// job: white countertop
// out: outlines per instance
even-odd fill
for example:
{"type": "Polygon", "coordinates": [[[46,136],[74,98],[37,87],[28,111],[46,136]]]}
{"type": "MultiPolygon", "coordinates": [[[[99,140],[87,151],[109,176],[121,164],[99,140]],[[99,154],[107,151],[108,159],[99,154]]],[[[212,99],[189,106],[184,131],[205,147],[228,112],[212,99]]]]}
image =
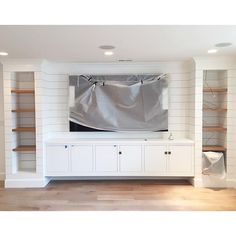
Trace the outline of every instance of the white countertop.
{"type": "Polygon", "coordinates": [[[69,144],[88,143],[110,143],[114,144],[127,143],[152,144],[157,143],[162,144],[160,143],[171,144],[193,144],[194,142],[193,140],[187,139],[176,139],[172,140],[164,139],[146,138],[148,139],[142,138],[136,138],[138,139],[132,138],[94,138],[96,139],[90,138],[55,138],[51,139],[46,140],[46,144],[69,144]]]}

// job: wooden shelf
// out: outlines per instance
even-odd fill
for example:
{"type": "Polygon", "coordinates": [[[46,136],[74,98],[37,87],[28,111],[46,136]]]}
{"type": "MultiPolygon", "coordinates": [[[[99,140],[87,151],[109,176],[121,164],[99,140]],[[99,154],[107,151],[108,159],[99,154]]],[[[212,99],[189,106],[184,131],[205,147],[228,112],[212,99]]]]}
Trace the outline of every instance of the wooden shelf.
{"type": "Polygon", "coordinates": [[[226,151],[226,148],[222,146],[208,145],[210,146],[203,146],[203,151],[226,151]]]}
{"type": "Polygon", "coordinates": [[[36,92],[34,90],[30,90],[29,88],[29,90],[23,89],[13,89],[12,88],[11,93],[20,94],[33,94],[36,92]]]}
{"type": "Polygon", "coordinates": [[[223,93],[227,92],[227,88],[203,88],[203,92],[216,92],[223,93]]]}
{"type": "Polygon", "coordinates": [[[34,107],[33,109],[15,109],[11,111],[14,112],[18,112],[16,113],[27,112],[35,112],[35,111],[34,107]]]}
{"type": "Polygon", "coordinates": [[[19,146],[13,149],[13,151],[18,152],[23,152],[32,151],[36,151],[36,145],[21,145],[23,146],[19,146]]]}
{"type": "Polygon", "coordinates": [[[208,132],[223,132],[227,131],[227,128],[222,127],[218,126],[204,126],[203,129],[203,131],[208,132]]]}
{"type": "Polygon", "coordinates": [[[225,112],[228,110],[225,108],[203,108],[203,111],[212,112],[225,112]]]}
{"type": "Polygon", "coordinates": [[[35,132],[36,130],[36,128],[34,127],[18,127],[11,130],[14,132],[35,132]]]}

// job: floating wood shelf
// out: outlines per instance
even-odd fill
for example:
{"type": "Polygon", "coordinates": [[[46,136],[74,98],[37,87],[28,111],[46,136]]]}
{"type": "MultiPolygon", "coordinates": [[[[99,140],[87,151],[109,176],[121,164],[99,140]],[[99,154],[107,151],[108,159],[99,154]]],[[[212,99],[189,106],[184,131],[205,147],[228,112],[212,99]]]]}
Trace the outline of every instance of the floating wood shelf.
{"type": "Polygon", "coordinates": [[[208,146],[203,146],[203,151],[224,151],[227,149],[225,147],[221,146],[210,145],[208,146]]]}
{"type": "Polygon", "coordinates": [[[34,107],[33,109],[13,109],[12,112],[18,112],[16,113],[27,112],[35,112],[35,111],[34,107]]]}
{"type": "Polygon", "coordinates": [[[19,146],[13,149],[13,151],[18,152],[23,152],[32,151],[36,151],[36,145],[21,145],[23,146],[19,146]]]}
{"type": "Polygon", "coordinates": [[[36,128],[34,127],[18,127],[11,130],[14,132],[35,132],[36,130],[36,128]]]}
{"type": "Polygon", "coordinates": [[[203,126],[203,131],[208,132],[222,132],[227,131],[227,128],[222,127],[218,126],[205,126],[204,128],[203,126]]]}
{"type": "Polygon", "coordinates": [[[36,92],[33,90],[19,89],[13,89],[12,88],[11,93],[22,94],[33,94],[36,92]]]}
{"type": "Polygon", "coordinates": [[[214,112],[225,112],[228,110],[225,108],[203,108],[203,111],[214,112]]]}
{"type": "Polygon", "coordinates": [[[217,92],[222,93],[227,92],[227,88],[203,88],[203,92],[217,92]]]}

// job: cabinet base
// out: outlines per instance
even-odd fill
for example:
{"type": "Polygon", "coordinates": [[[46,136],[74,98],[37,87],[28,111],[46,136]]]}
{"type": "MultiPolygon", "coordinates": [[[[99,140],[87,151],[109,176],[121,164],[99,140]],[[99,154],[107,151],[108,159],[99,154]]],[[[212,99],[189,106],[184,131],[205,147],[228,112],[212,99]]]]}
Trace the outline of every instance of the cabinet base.
{"type": "Polygon", "coordinates": [[[42,179],[9,179],[5,180],[5,188],[41,188],[46,186],[50,181],[50,179],[48,178],[44,178],[42,179]]]}

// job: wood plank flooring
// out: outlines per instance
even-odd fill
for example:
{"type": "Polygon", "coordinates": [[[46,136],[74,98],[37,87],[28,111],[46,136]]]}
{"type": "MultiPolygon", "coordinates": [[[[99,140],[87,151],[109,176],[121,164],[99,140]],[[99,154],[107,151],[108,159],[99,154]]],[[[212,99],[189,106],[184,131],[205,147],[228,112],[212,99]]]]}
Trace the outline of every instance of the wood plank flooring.
{"type": "Polygon", "coordinates": [[[4,189],[2,181],[0,188],[0,210],[3,211],[44,211],[59,210],[78,211],[115,210],[147,211],[192,210],[224,210],[229,211],[236,210],[236,189],[218,189],[196,188],[192,187],[189,183],[182,180],[176,181],[144,180],[113,180],[107,181],[103,180],[95,181],[90,180],[88,181],[52,181],[46,188],[34,189],[4,189]]]}

